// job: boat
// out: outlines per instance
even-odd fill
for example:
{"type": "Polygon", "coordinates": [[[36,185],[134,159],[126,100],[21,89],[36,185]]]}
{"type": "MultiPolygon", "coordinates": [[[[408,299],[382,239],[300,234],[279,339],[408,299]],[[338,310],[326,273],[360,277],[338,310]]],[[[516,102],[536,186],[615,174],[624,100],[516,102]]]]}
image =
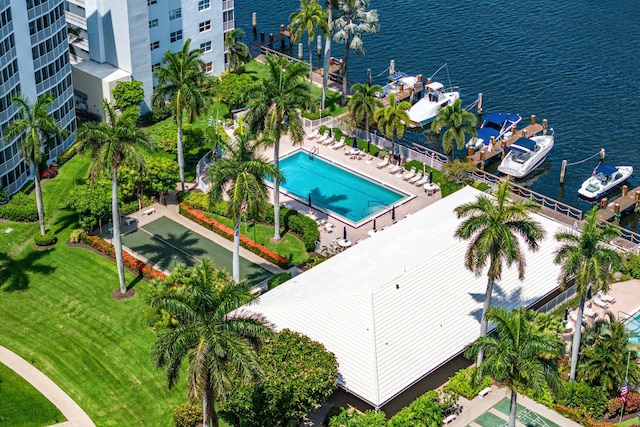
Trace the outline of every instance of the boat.
{"type": "Polygon", "coordinates": [[[380,98],[388,97],[391,93],[396,93],[404,89],[414,88],[416,83],[418,83],[418,76],[411,76],[403,72],[399,71],[394,73],[388,77],[389,82],[384,86],[382,92],[376,92],[375,95],[380,98]]]}
{"type": "Polygon", "coordinates": [[[466,147],[469,148],[473,147],[477,151],[488,145],[492,136],[494,137],[496,142],[500,142],[509,138],[512,136],[512,128],[519,123],[522,119],[520,115],[512,113],[491,113],[485,117],[477,133],[477,137],[472,138],[467,142],[466,147]]]}
{"type": "Polygon", "coordinates": [[[614,166],[605,164],[596,167],[593,172],[592,176],[585,180],[578,191],[579,195],[587,199],[595,199],[603,197],[611,191],[620,186],[633,174],[633,166],[614,166]]]}
{"type": "Polygon", "coordinates": [[[499,172],[518,178],[522,178],[526,176],[542,164],[550,152],[554,145],[554,138],[553,131],[544,135],[539,135],[526,138],[526,137],[520,138],[510,145],[508,154],[505,156],[498,168],[499,172]]]}
{"type": "Polygon", "coordinates": [[[424,97],[414,104],[408,111],[408,115],[411,121],[410,127],[422,127],[432,122],[441,108],[448,106],[453,105],[456,100],[460,98],[460,93],[451,89],[446,90],[442,83],[433,81],[428,83],[425,87],[425,92],[424,97]]]}

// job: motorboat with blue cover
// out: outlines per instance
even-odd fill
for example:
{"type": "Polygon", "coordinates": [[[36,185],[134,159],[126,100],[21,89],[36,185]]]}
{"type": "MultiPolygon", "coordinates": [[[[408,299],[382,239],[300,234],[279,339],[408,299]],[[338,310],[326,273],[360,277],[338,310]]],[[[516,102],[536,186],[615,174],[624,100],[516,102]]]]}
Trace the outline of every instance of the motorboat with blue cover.
{"type": "Polygon", "coordinates": [[[512,128],[519,123],[522,119],[520,115],[512,113],[491,113],[485,117],[481,126],[478,130],[478,134],[477,137],[472,138],[466,143],[467,148],[473,147],[477,151],[489,145],[492,135],[495,139],[495,142],[500,142],[509,138],[512,136],[512,128]]]}
{"type": "Polygon", "coordinates": [[[584,181],[581,187],[578,191],[579,195],[588,199],[597,199],[602,197],[623,184],[633,173],[633,166],[614,166],[605,164],[595,168],[591,177],[584,181]]]}
{"type": "Polygon", "coordinates": [[[534,136],[527,138],[523,137],[518,139],[508,147],[509,151],[502,161],[498,168],[499,172],[518,178],[523,178],[534,170],[543,163],[554,145],[554,135],[551,129],[549,134],[534,136]]]}

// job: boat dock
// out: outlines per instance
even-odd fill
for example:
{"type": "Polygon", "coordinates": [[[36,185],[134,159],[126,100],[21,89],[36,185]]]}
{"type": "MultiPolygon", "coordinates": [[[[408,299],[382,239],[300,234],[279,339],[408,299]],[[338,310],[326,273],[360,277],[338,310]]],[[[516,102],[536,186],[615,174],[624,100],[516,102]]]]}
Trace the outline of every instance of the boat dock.
{"type": "Polygon", "coordinates": [[[628,191],[628,186],[624,185],[622,188],[622,195],[615,200],[609,201],[605,198],[601,199],[601,208],[598,212],[599,218],[604,221],[610,221],[621,216],[621,214],[633,208],[637,212],[640,208],[640,190],[636,190],[631,192],[628,191]]]}
{"type": "Polygon", "coordinates": [[[504,154],[504,149],[522,137],[533,136],[547,130],[547,123],[545,119],[542,124],[536,123],[536,115],[531,115],[531,124],[522,129],[518,130],[514,129],[513,134],[510,138],[503,141],[490,144],[492,148],[489,152],[483,149],[477,152],[472,148],[470,148],[467,157],[474,165],[482,167],[486,162],[491,160],[498,156],[502,157],[504,154]]]}

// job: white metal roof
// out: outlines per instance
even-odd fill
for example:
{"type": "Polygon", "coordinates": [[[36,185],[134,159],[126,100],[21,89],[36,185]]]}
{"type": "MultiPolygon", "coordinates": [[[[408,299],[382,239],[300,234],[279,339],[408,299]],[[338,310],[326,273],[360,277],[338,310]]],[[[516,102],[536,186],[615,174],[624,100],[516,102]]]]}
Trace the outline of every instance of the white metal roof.
{"type": "MultiPolygon", "coordinates": [[[[280,329],[288,328],[302,333],[319,342],[336,355],[343,388],[377,407],[382,406],[461,351],[479,336],[479,323],[486,286],[486,276],[477,277],[466,269],[463,263],[467,242],[455,239],[452,235],[460,222],[453,211],[455,207],[474,200],[481,193],[469,186],[412,215],[385,230],[262,295],[258,303],[245,308],[264,315],[280,329]]],[[[537,253],[526,252],[527,265],[524,283],[517,280],[517,269],[505,269],[501,282],[494,287],[492,303],[510,308],[531,304],[558,287],[559,266],[553,263],[554,252],[559,245],[552,236],[563,226],[545,217],[534,215],[548,234],[537,253]]]]}

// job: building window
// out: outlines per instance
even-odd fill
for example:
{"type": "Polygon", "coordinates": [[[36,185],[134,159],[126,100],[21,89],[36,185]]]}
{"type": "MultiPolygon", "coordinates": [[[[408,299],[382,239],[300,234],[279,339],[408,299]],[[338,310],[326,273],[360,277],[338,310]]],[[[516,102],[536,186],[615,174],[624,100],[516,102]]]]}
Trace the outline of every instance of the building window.
{"type": "Polygon", "coordinates": [[[151,43],[150,44],[150,50],[152,51],[159,48],[160,46],[160,45],[159,41],[155,41],[151,43]]]}
{"type": "Polygon", "coordinates": [[[204,73],[208,73],[212,72],[213,68],[212,62],[206,62],[204,66],[204,73]]]}
{"type": "Polygon", "coordinates": [[[156,63],[152,65],[152,72],[154,72],[159,68],[161,67],[161,63],[156,63]]]}
{"type": "Polygon", "coordinates": [[[198,10],[201,11],[205,10],[210,8],[210,0],[199,0],[198,5],[198,10]]]}
{"type": "Polygon", "coordinates": [[[208,20],[204,22],[201,22],[199,25],[199,32],[201,33],[207,31],[209,31],[211,28],[211,22],[212,21],[208,20]]]}
{"type": "Polygon", "coordinates": [[[171,43],[181,40],[183,38],[182,34],[182,30],[177,30],[179,31],[171,32],[170,35],[170,39],[171,43]]]}
{"type": "Polygon", "coordinates": [[[204,53],[210,52],[212,49],[212,42],[210,41],[206,41],[208,42],[202,43],[200,44],[200,48],[203,52],[204,53]]]}
{"type": "Polygon", "coordinates": [[[223,14],[223,22],[232,22],[234,19],[234,10],[232,9],[233,10],[224,11],[223,14]]]}
{"type": "Polygon", "coordinates": [[[157,27],[158,25],[158,19],[154,19],[149,21],[149,28],[157,27]]]}
{"type": "Polygon", "coordinates": [[[169,11],[169,19],[172,20],[176,20],[181,18],[181,8],[177,8],[169,11]]]}
{"type": "Polygon", "coordinates": [[[148,6],[155,5],[157,2],[157,0],[147,0],[148,4],[148,6]]]}

